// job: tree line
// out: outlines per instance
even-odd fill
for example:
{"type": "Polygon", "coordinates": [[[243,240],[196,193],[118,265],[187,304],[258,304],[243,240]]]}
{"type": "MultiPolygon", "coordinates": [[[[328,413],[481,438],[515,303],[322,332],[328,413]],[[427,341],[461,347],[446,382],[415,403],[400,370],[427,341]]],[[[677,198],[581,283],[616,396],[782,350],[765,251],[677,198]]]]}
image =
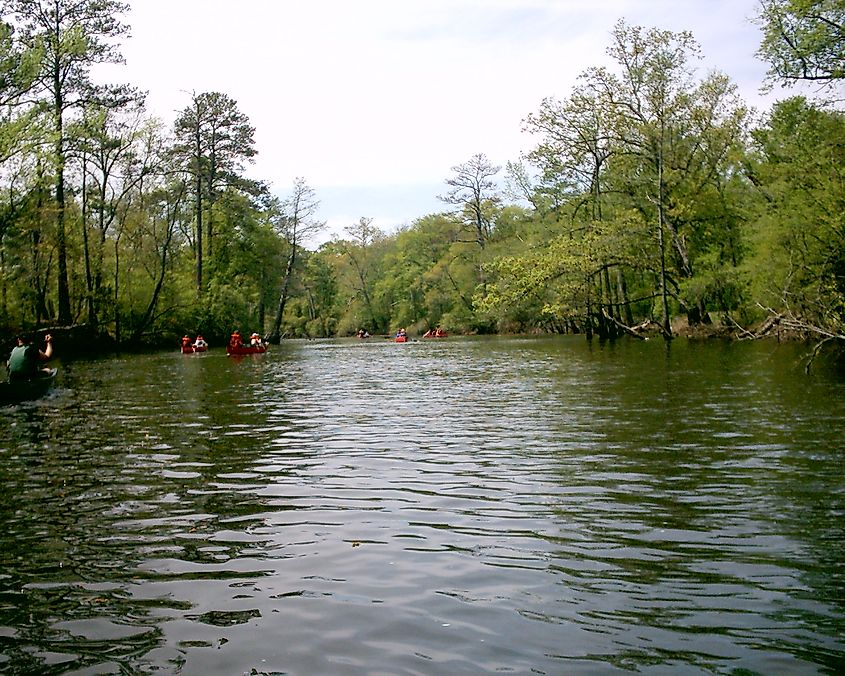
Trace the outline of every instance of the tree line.
{"type": "Polygon", "coordinates": [[[119,62],[126,5],[116,0],[0,0],[0,188],[0,326],[84,325],[125,345],[170,343],[187,331],[220,342],[234,327],[259,331],[276,343],[284,337],[318,337],[390,332],[401,326],[419,334],[437,325],[453,333],[576,332],[604,337],[716,327],[746,337],[784,330],[822,342],[845,341],[845,118],[837,100],[845,61],[845,10],[837,0],[764,0],[758,18],[764,33],[758,54],[770,64],[769,83],[814,82],[826,96],[787,98],[762,114],[749,109],[728,77],[715,71],[698,77],[699,48],[692,35],[616,23],[607,48],[613,66],[586,68],[566,98],[548,98],[522,122],[532,148],[502,168],[479,152],[444,176],[443,212],[425,215],[387,234],[364,217],[315,250],[307,248],[312,235],[322,230],[317,193],[302,177],[280,198],[265,183],[247,178],[244,169],[256,157],[255,130],[230,95],[196,91],[170,127],[146,112],[143,94],[130,86],[95,84],[90,73],[98,63],[119,62]]]}

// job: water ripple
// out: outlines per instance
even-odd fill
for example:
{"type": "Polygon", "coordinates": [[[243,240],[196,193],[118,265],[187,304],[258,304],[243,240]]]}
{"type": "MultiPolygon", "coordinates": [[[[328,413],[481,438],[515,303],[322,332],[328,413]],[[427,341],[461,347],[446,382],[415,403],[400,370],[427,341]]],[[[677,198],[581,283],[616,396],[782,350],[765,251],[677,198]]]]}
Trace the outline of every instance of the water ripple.
{"type": "Polygon", "coordinates": [[[46,404],[0,410],[0,474],[3,480],[0,593],[0,669],[11,673],[84,672],[411,674],[681,672],[818,673],[845,664],[844,458],[836,424],[845,412],[843,382],[808,379],[752,346],[619,344],[598,350],[579,340],[456,340],[399,344],[375,340],[289,343],[254,359],[234,360],[212,351],[198,359],[171,354],[68,364],[58,393],[46,404]]]}

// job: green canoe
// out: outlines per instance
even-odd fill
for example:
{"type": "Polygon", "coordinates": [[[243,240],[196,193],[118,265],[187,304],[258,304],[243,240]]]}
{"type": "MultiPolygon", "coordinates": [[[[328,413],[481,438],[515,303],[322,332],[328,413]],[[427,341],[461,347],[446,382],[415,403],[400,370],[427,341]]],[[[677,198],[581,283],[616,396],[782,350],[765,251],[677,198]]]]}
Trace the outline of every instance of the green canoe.
{"type": "Polygon", "coordinates": [[[55,381],[57,373],[57,369],[53,368],[32,379],[10,382],[0,382],[0,405],[9,405],[40,398],[51,388],[55,381]]]}

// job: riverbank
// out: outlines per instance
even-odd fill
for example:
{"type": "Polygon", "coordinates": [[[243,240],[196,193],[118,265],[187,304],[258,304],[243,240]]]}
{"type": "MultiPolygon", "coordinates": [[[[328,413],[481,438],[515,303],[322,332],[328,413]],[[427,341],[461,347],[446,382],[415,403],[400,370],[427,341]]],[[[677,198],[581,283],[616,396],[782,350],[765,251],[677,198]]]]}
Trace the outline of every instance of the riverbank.
{"type": "MultiPolygon", "coordinates": [[[[845,357],[845,337],[797,329],[794,321],[782,321],[781,316],[773,316],[748,328],[716,319],[708,324],[690,325],[684,315],[674,318],[671,326],[673,338],[703,341],[715,339],[733,341],[768,339],[778,342],[806,343],[809,354],[817,352],[826,345],[845,357]]],[[[66,359],[70,358],[123,353],[143,353],[178,348],[178,337],[168,336],[154,336],[142,344],[119,344],[107,331],[100,331],[84,324],[67,327],[43,327],[33,331],[35,344],[43,341],[43,336],[49,333],[53,336],[56,355],[66,359]]],[[[663,336],[659,323],[651,322],[638,327],[630,333],[641,339],[657,339],[663,336]]],[[[11,348],[14,331],[8,330],[10,338],[6,355],[11,348]]],[[[222,346],[222,341],[210,339],[211,346],[222,346]]],[[[458,334],[449,334],[454,337],[465,337],[458,334]]]]}

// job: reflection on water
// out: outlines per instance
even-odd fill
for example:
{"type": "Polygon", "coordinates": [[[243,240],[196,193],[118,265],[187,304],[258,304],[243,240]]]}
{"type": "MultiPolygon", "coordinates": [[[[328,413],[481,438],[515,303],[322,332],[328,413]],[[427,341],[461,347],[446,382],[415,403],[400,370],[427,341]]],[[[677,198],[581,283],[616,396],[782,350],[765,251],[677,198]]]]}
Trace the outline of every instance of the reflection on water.
{"type": "Polygon", "coordinates": [[[455,339],[399,345],[382,340],[293,343],[237,361],[216,350],[202,355],[164,354],[66,364],[57,390],[45,401],[0,410],[0,672],[171,673],[411,674],[677,672],[816,673],[845,666],[845,487],[842,436],[845,385],[839,376],[803,375],[795,348],[756,344],[625,342],[604,346],[560,339],[455,339]]]}

